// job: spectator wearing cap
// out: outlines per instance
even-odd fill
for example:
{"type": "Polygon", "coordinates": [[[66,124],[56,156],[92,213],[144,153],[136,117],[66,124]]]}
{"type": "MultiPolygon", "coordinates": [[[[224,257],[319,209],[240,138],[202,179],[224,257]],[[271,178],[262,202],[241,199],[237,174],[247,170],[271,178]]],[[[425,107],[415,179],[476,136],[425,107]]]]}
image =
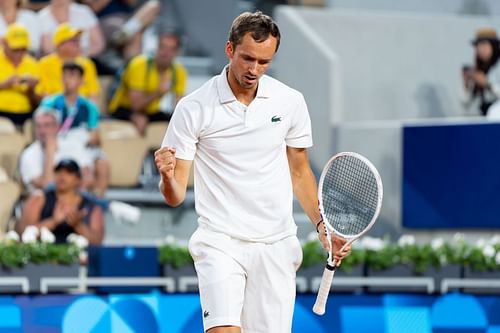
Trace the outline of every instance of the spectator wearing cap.
{"type": "Polygon", "coordinates": [[[29,30],[30,41],[29,50],[34,56],[38,55],[40,44],[40,40],[38,20],[36,18],[36,14],[30,10],[19,8],[19,0],[2,0],[0,3],[0,37],[4,36],[8,26],[14,23],[18,23],[23,25],[29,30]]]}
{"type": "Polygon", "coordinates": [[[27,52],[29,45],[29,34],[27,28],[20,24],[15,23],[8,27],[4,37],[3,48],[0,52],[0,116],[6,117],[12,120],[16,125],[21,126],[25,120],[31,118],[32,112],[38,104],[41,98],[38,84],[40,75],[39,65],[35,59],[30,56],[27,52]]]}
{"type": "Polygon", "coordinates": [[[188,75],[184,66],[176,61],[180,46],[180,40],[177,34],[169,32],[160,35],[158,41],[158,47],[155,55],[139,55],[131,59],[119,77],[119,81],[112,89],[108,112],[114,118],[131,121],[143,135],[149,122],[160,121],[169,121],[172,111],[176,104],[185,93],[188,75]],[[170,98],[171,105],[162,110],[161,100],[168,94],[170,98]]]}
{"type": "Polygon", "coordinates": [[[470,66],[464,66],[462,69],[463,85],[463,95],[462,100],[463,104],[468,110],[473,109],[477,110],[476,112],[486,116],[491,106],[497,101],[500,95],[500,68],[497,63],[500,57],[500,41],[494,28],[488,27],[478,29],[472,44],[475,49],[475,55],[474,64],[470,66]]]}
{"type": "Polygon", "coordinates": [[[87,239],[91,245],[101,245],[104,237],[104,221],[102,209],[94,200],[87,196],[82,195],[80,191],[81,173],[78,164],[73,160],[69,160],[65,159],[60,161],[54,168],[55,180],[54,188],[43,191],[36,191],[29,196],[24,207],[19,226],[19,231],[22,233],[27,226],[33,225],[39,227],[46,227],[55,235],[56,243],[64,243],[69,235],[73,233],[79,234],[87,239]]]}
{"type": "Polygon", "coordinates": [[[91,156],[94,171],[89,185],[95,194],[99,197],[104,197],[106,191],[108,186],[109,176],[109,163],[105,158],[99,147],[100,142],[98,129],[99,121],[99,111],[95,104],[90,100],[79,94],[79,88],[83,82],[84,70],[82,66],[75,62],[66,62],[63,66],[63,75],[62,79],[65,92],[46,97],[41,103],[41,107],[58,110],[61,117],[61,125],[58,132],[59,136],[66,141],[70,141],[74,142],[74,146],[79,146],[83,144],[87,153],[91,156]]]}
{"type": "Polygon", "coordinates": [[[56,46],[54,42],[53,36],[59,25],[66,23],[82,31],[82,38],[80,39],[82,54],[89,57],[93,57],[98,55],[105,49],[105,40],[100,27],[98,19],[92,10],[87,5],[76,3],[71,0],[51,0],[50,4],[41,10],[38,14],[38,18],[41,25],[41,32],[42,36],[41,47],[43,55],[49,54],[55,51],[56,46]]]}
{"type": "Polygon", "coordinates": [[[53,36],[53,41],[56,48],[55,52],[40,59],[41,83],[41,91],[46,95],[50,95],[63,93],[64,87],[62,78],[63,74],[63,66],[65,62],[71,62],[78,63],[84,69],[83,81],[79,89],[80,95],[88,98],[97,103],[100,89],[96,68],[91,59],[81,55],[79,42],[82,30],[73,27],[67,23],[64,23],[59,26],[53,36]]]}

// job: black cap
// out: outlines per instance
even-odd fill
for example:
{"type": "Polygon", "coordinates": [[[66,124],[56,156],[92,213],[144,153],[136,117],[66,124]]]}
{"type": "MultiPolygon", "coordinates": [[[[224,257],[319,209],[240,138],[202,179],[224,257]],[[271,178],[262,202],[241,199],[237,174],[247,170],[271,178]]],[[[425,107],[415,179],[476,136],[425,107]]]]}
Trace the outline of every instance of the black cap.
{"type": "Polygon", "coordinates": [[[55,170],[56,172],[63,169],[71,173],[76,174],[80,179],[81,177],[81,173],[79,165],[74,160],[70,159],[63,159],[56,165],[55,170]]]}

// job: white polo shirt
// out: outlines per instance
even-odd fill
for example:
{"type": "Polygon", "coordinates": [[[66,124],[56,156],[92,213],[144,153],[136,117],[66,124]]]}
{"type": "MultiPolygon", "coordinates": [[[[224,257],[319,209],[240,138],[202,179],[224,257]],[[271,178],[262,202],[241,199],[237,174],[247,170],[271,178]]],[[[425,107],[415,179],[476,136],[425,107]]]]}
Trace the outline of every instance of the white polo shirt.
{"type": "Polygon", "coordinates": [[[167,130],[162,146],[171,146],[176,148],[176,158],[194,161],[194,177],[195,203],[199,225],[243,240],[270,243],[295,234],[297,228],[293,219],[293,192],[286,151],[286,146],[306,148],[312,146],[311,124],[306,104],[301,93],[270,77],[265,75],[260,79],[256,96],[248,107],[238,101],[230,89],[224,68],[222,73],[214,77],[197,90],[182,99],[177,106],[167,130]]]}

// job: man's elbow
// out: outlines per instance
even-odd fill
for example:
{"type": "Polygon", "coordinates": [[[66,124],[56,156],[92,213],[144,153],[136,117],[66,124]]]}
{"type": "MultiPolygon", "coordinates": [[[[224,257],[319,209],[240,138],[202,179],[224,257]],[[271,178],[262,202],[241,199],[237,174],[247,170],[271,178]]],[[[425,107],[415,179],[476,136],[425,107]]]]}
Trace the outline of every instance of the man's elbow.
{"type": "Polygon", "coordinates": [[[184,196],[182,197],[177,197],[171,196],[164,194],[164,198],[167,205],[173,208],[180,206],[184,201],[184,196]]]}

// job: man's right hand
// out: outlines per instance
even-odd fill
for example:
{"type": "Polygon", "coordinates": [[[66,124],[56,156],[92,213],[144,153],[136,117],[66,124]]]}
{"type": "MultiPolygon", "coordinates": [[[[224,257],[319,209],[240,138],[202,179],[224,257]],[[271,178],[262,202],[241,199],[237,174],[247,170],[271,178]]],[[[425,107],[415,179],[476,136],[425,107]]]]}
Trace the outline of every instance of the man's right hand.
{"type": "Polygon", "coordinates": [[[176,160],[175,153],[176,151],[174,147],[162,147],[155,152],[155,163],[160,173],[161,177],[165,180],[172,179],[174,176],[174,172],[176,164],[176,160]]]}

